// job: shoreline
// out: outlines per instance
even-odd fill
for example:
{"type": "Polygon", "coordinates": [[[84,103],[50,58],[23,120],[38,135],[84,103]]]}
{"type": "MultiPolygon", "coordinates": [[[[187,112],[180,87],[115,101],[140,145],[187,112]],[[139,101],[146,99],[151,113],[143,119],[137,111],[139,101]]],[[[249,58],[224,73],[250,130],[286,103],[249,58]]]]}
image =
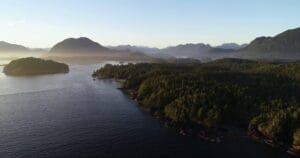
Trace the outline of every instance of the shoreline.
{"type": "MultiPolygon", "coordinates": [[[[294,152],[292,148],[288,148],[283,142],[277,142],[273,140],[263,137],[260,133],[250,134],[248,131],[236,126],[229,126],[225,125],[208,129],[198,124],[188,124],[180,123],[182,124],[175,123],[170,120],[163,115],[162,112],[153,110],[143,107],[141,103],[137,100],[135,91],[131,89],[126,89],[121,87],[120,90],[124,92],[130,96],[132,100],[136,101],[139,109],[145,111],[149,113],[165,127],[174,129],[178,134],[185,136],[193,137],[198,138],[204,141],[207,141],[213,143],[222,143],[224,138],[236,137],[235,138],[241,137],[245,137],[257,142],[268,146],[275,149],[285,152],[290,155],[296,157],[300,156],[300,153],[294,152]]],[[[119,82],[118,80],[115,81],[119,82]]]]}
{"type": "MultiPolygon", "coordinates": [[[[198,124],[184,123],[175,123],[170,120],[163,115],[163,112],[143,107],[143,104],[137,100],[137,94],[136,90],[123,88],[122,84],[126,81],[125,80],[117,79],[112,79],[117,82],[120,83],[120,87],[117,88],[127,95],[133,100],[136,101],[138,108],[143,111],[150,113],[151,116],[157,120],[166,128],[170,128],[175,130],[179,134],[185,136],[198,138],[204,141],[207,141],[213,143],[222,143],[224,138],[231,138],[236,137],[234,138],[242,137],[251,139],[251,140],[268,146],[296,157],[300,156],[300,153],[294,152],[293,148],[289,148],[282,143],[274,141],[275,140],[268,139],[263,136],[258,132],[254,133],[250,133],[246,130],[232,125],[226,125],[215,127],[211,129],[206,128],[198,124]]],[[[100,80],[108,79],[110,78],[97,77],[93,77],[100,80]]]]}

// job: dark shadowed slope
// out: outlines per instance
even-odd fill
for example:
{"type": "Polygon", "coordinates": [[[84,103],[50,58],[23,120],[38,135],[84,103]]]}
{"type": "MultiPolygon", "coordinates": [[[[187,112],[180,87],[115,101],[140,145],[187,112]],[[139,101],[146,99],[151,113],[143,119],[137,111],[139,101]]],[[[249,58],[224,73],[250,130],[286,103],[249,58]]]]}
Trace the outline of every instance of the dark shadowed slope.
{"type": "Polygon", "coordinates": [[[261,37],[257,38],[253,41],[246,47],[243,49],[242,50],[242,51],[253,52],[257,52],[264,53],[273,52],[292,53],[300,53],[300,28],[298,28],[296,29],[288,30],[282,33],[277,35],[274,37],[261,37]]]}

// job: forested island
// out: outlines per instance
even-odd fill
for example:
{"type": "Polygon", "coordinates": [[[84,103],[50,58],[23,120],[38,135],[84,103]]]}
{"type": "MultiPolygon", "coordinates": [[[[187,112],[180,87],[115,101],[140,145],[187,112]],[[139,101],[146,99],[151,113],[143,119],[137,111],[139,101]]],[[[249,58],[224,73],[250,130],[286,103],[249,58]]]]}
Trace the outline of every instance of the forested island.
{"type": "Polygon", "coordinates": [[[196,136],[216,142],[221,141],[223,134],[230,130],[225,127],[237,127],[246,133],[251,137],[294,154],[300,154],[300,63],[296,62],[282,63],[262,62],[238,59],[222,59],[216,61],[205,63],[196,62],[190,63],[181,62],[169,63],[146,63],[122,65],[108,65],[94,72],[93,77],[123,80],[123,88],[130,91],[132,95],[138,102],[141,107],[148,110],[153,114],[161,119],[169,126],[178,129],[182,134],[196,136]]]}
{"type": "Polygon", "coordinates": [[[49,74],[64,73],[68,73],[69,71],[69,66],[63,63],[59,63],[51,60],[45,60],[37,58],[30,57],[28,58],[23,58],[11,61],[11,62],[4,67],[3,71],[6,75],[17,76],[27,76],[36,75],[49,74]]]}

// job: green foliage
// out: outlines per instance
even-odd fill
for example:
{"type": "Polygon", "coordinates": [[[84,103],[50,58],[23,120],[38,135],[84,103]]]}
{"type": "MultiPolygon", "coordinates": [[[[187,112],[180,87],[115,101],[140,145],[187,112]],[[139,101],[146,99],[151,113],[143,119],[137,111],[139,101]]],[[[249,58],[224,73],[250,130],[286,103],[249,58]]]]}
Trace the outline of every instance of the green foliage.
{"type": "Polygon", "coordinates": [[[300,128],[296,130],[293,135],[293,145],[292,150],[294,150],[294,152],[299,153],[300,151],[300,128]]]}
{"type": "Polygon", "coordinates": [[[299,114],[300,90],[299,86],[300,80],[300,63],[272,63],[235,59],[225,59],[204,64],[199,62],[185,63],[172,63],[150,64],[145,63],[124,65],[115,66],[111,65],[107,65],[103,68],[96,71],[93,75],[99,77],[121,79],[126,80],[123,87],[136,90],[138,101],[146,108],[159,111],[166,117],[174,122],[199,124],[209,128],[216,127],[223,124],[237,125],[241,127],[248,127],[250,133],[258,133],[270,139],[290,145],[295,141],[298,142],[298,134],[293,135],[296,130],[300,128],[299,114]]]}
{"type": "Polygon", "coordinates": [[[29,57],[31,58],[23,58],[11,61],[9,64],[4,67],[3,72],[8,75],[19,76],[33,75],[46,74],[63,73],[67,73],[69,72],[69,68],[68,65],[61,63],[56,62],[51,60],[46,60],[35,58],[29,57]]]}
{"type": "Polygon", "coordinates": [[[258,116],[253,118],[249,124],[249,131],[253,133],[259,133],[264,137],[271,140],[278,142],[283,142],[286,144],[290,144],[290,146],[293,142],[297,144],[298,142],[297,129],[299,129],[300,125],[300,107],[298,107],[292,104],[291,104],[287,107],[289,108],[284,108],[277,110],[275,110],[270,112],[262,113],[258,116]]]}

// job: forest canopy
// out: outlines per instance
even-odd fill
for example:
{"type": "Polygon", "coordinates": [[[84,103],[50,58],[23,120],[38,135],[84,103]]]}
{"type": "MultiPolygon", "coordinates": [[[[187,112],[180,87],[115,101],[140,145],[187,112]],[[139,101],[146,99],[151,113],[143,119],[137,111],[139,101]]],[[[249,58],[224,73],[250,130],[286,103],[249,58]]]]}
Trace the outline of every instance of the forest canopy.
{"type": "Polygon", "coordinates": [[[68,65],[61,63],[56,62],[51,60],[45,60],[37,58],[30,57],[28,58],[23,58],[11,61],[9,64],[4,67],[3,72],[8,75],[17,76],[40,75],[43,74],[68,73],[69,72],[69,68],[68,65]]]}
{"type": "Polygon", "coordinates": [[[300,153],[300,89],[299,85],[300,81],[300,62],[278,63],[262,62],[238,59],[222,59],[207,63],[152,63],[154,64],[146,63],[122,65],[108,65],[94,72],[93,77],[120,79],[125,80],[123,84],[123,88],[134,90],[137,100],[143,107],[162,114],[165,117],[175,123],[188,123],[197,124],[208,128],[217,128],[223,125],[231,125],[243,128],[248,130],[251,136],[270,141],[274,144],[281,146],[295,153],[300,153]]]}

